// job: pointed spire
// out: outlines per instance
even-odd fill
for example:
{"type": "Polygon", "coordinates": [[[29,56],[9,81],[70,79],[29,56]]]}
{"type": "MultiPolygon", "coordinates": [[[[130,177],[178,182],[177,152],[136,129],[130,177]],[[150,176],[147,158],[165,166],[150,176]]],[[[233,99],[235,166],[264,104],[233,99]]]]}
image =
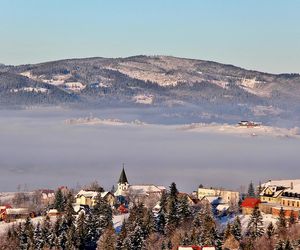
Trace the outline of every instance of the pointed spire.
{"type": "Polygon", "coordinates": [[[121,174],[118,182],[119,184],[123,184],[128,183],[128,182],[124,168],[124,164],[123,162],[123,166],[121,174]]]}

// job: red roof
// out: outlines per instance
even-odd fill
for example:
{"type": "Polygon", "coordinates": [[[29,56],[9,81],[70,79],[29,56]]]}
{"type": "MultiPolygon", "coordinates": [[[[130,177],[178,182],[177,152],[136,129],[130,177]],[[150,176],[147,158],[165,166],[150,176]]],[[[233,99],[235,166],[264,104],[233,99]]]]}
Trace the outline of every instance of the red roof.
{"type": "Polygon", "coordinates": [[[260,199],[255,198],[251,197],[248,197],[244,199],[241,205],[243,207],[253,208],[255,207],[261,202],[260,199]]]}

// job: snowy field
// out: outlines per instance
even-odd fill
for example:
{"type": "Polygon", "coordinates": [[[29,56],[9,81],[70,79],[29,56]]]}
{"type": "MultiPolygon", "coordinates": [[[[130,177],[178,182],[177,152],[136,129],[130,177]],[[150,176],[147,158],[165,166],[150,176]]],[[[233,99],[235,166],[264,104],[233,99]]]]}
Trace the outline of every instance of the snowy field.
{"type": "Polygon", "coordinates": [[[131,184],[152,184],[168,186],[175,180],[180,191],[190,192],[196,189],[199,184],[228,188],[238,189],[242,186],[246,187],[251,180],[255,182],[278,178],[282,179],[299,178],[300,146],[300,141],[297,137],[297,129],[283,129],[274,136],[273,132],[266,132],[266,136],[260,130],[266,128],[254,128],[255,132],[242,128],[226,125],[212,125],[208,126],[200,124],[180,125],[149,125],[150,112],[138,115],[122,110],[101,110],[90,114],[90,111],[72,111],[59,108],[53,109],[30,109],[22,111],[0,111],[0,192],[16,191],[18,185],[27,186],[27,190],[38,188],[56,188],[63,185],[70,187],[87,184],[96,180],[107,189],[116,184],[119,177],[122,163],[125,163],[126,173],[131,184]],[[84,117],[92,117],[92,124],[86,121],[84,117]]]}

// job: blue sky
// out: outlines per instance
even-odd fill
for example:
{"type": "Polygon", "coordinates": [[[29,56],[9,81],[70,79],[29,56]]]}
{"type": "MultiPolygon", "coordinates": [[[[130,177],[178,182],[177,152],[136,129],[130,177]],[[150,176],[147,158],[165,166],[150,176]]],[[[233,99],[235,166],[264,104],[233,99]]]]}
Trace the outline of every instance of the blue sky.
{"type": "Polygon", "coordinates": [[[122,57],[140,54],[153,55],[159,54],[210,60],[237,65],[247,68],[271,72],[300,72],[300,1],[292,0],[205,0],[111,0],[107,1],[95,0],[1,0],[0,17],[0,62],[7,64],[16,64],[33,63],[66,58],[98,56],[109,57],[122,57]]]}

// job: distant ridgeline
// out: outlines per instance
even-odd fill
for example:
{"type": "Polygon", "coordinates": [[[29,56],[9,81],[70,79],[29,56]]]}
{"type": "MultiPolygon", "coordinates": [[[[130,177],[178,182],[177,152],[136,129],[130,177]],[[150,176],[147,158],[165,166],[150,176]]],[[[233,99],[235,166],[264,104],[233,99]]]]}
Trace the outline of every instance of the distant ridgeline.
{"type": "Polygon", "coordinates": [[[12,107],[22,107],[30,105],[56,105],[74,108],[132,107],[142,109],[147,107],[158,108],[164,108],[165,113],[176,112],[184,117],[205,122],[236,122],[240,120],[258,120],[265,123],[297,121],[300,111],[300,74],[271,74],[248,70],[233,66],[208,61],[162,56],[135,56],[133,57],[112,59],[108,58],[93,58],[64,60],[31,65],[11,66],[0,65],[0,102],[1,108],[12,107]]]}

